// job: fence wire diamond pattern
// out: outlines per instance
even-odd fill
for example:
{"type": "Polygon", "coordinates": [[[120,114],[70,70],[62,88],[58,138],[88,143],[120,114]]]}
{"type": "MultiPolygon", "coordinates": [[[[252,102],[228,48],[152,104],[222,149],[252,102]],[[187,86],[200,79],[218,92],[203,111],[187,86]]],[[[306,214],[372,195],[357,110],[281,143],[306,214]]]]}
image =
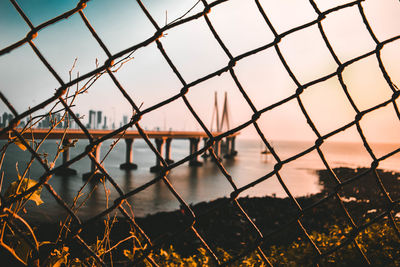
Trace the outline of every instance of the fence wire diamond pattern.
{"type": "MultiPolygon", "coordinates": [[[[276,30],[259,0],[254,1],[267,30],[273,32],[274,40],[257,48],[236,56],[231,53],[224,41],[219,35],[208,15],[217,6],[222,5],[229,0],[218,0],[209,3],[205,0],[198,1],[197,5],[203,4],[203,11],[190,16],[186,15],[164,26],[159,25],[141,1],[137,1],[142,11],[154,27],[154,35],[117,53],[112,54],[85,15],[85,9],[90,1],[80,1],[76,7],[60,15],[38,25],[34,25],[26,13],[21,9],[16,0],[10,0],[15,9],[23,19],[30,29],[24,38],[0,50],[0,57],[22,46],[29,46],[50,73],[59,83],[58,89],[43,102],[20,113],[15,110],[12,103],[0,92],[0,98],[14,116],[9,125],[1,130],[1,135],[8,134],[16,138],[9,142],[18,142],[25,146],[32,156],[43,168],[43,174],[34,186],[10,198],[1,197],[1,223],[9,225],[15,233],[22,237],[31,249],[34,261],[39,257],[37,241],[16,225],[15,220],[23,221],[11,213],[10,206],[33,193],[41,187],[49,192],[62,209],[66,211],[71,218],[68,229],[71,240],[92,255],[98,265],[107,265],[103,257],[85,239],[81,232],[90,227],[94,221],[117,210],[128,220],[143,250],[140,257],[134,260],[138,262],[144,261],[155,266],[159,264],[150,254],[169,240],[151,240],[130,213],[127,199],[160,182],[164,183],[181,205],[187,220],[181,232],[191,231],[217,265],[234,265],[238,259],[255,252],[261,257],[265,264],[271,266],[271,261],[264,252],[263,245],[268,238],[278,232],[285,231],[294,224],[297,225],[314,251],[314,264],[341,249],[346,249],[349,244],[365,263],[369,263],[369,258],[356,239],[359,233],[373,224],[388,220],[393,230],[400,238],[400,233],[394,215],[398,209],[399,201],[391,198],[385,187],[377,170],[380,162],[400,152],[400,148],[379,158],[375,154],[364,135],[360,122],[366,114],[387,106],[392,106],[399,120],[400,114],[396,101],[400,94],[397,86],[393,83],[381,57],[381,51],[384,46],[400,39],[400,35],[384,40],[379,40],[372,29],[364,12],[363,1],[355,1],[340,5],[322,12],[314,0],[308,1],[315,12],[314,20],[281,33],[276,30]],[[201,215],[196,214],[170,182],[168,177],[169,171],[205,152],[209,151],[215,163],[232,187],[231,202],[244,219],[243,224],[249,225],[257,236],[252,244],[246,244],[246,251],[225,262],[218,254],[214,246],[207,241],[207,233],[198,230],[197,223],[201,215]],[[374,176],[387,203],[386,210],[367,223],[356,224],[341,198],[341,191],[344,186],[350,185],[366,173],[360,173],[350,179],[343,182],[330,167],[320,147],[329,138],[353,126],[355,126],[372,160],[370,168],[366,171],[374,176]],[[96,68],[74,79],[64,81],[46,59],[46,51],[40,51],[35,44],[35,39],[43,29],[74,16],[79,16],[88,30],[107,56],[107,60],[96,68]],[[17,128],[19,121],[48,106],[59,103],[70,119],[74,121],[85,134],[90,142],[84,152],[57,167],[49,166],[29,140],[25,138],[21,129],[17,128]],[[141,125],[141,119],[149,113],[170,103],[182,99],[188,110],[209,138],[207,144],[197,152],[177,162],[168,164],[152,143],[141,125]],[[95,79],[102,74],[110,76],[115,86],[114,91],[120,93],[130,104],[134,112],[128,123],[99,139],[95,139],[73,111],[69,103],[72,98],[69,88],[87,79],[95,79]],[[151,150],[161,162],[162,170],[158,176],[149,182],[129,192],[124,192],[115,180],[95,157],[93,153],[99,144],[124,132],[133,125],[151,150]],[[132,98],[116,77],[113,70],[129,58],[132,53],[147,46],[154,42],[162,56],[181,83],[181,88],[179,93],[153,106],[143,109],[132,98]],[[167,31],[195,20],[204,20],[213,36],[230,60],[226,66],[197,80],[187,82],[167,53],[160,38],[167,31]],[[119,194],[109,207],[95,217],[82,221],[71,206],[67,204],[48,182],[58,169],[67,167],[85,157],[89,157],[95,164],[98,170],[119,194]],[[254,114],[242,125],[215,136],[198,115],[186,96],[193,86],[204,82],[223,73],[229,73],[237,88],[254,114]],[[247,127],[254,127],[276,162],[273,171],[246,185],[238,187],[213,150],[213,145],[230,135],[247,127]],[[235,64],[243,59],[269,49],[275,51],[284,67],[297,88],[294,94],[272,105],[257,109],[235,72],[235,64]],[[292,100],[296,100],[308,124],[317,137],[313,146],[283,161],[267,139],[257,122],[260,116],[292,100]],[[316,25],[325,44],[337,65],[336,71],[307,83],[302,84],[292,71],[280,48],[280,42],[292,34],[316,25]],[[297,216],[286,218],[287,224],[272,233],[264,234],[241,205],[237,196],[275,175],[297,210],[297,216]],[[302,95],[309,87],[327,80],[336,77],[356,114],[355,119],[346,125],[327,134],[321,135],[303,104],[302,95]],[[307,206],[300,205],[282,179],[280,170],[287,164],[313,151],[317,152],[336,186],[334,190],[314,204],[307,206]],[[338,11],[357,6],[361,18],[376,46],[373,50],[344,62],[340,60],[332,46],[322,24],[325,18],[338,11]],[[392,91],[392,98],[366,110],[360,110],[351,96],[342,75],[344,70],[354,63],[372,55],[376,57],[382,75],[392,91]],[[302,215],[330,199],[334,199],[351,226],[351,232],[336,246],[328,250],[320,249],[302,223],[302,215]]],[[[104,253],[110,253],[127,240],[121,240],[104,253]]],[[[59,242],[66,241],[59,238],[59,242]]]]}

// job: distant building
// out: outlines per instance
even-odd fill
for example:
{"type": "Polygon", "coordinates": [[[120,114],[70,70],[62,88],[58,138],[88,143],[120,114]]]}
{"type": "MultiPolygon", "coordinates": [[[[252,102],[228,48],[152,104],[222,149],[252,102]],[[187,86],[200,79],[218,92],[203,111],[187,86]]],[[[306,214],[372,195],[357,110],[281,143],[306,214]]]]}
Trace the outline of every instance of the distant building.
{"type": "Polygon", "coordinates": [[[102,121],[102,111],[97,111],[97,117],[96,124],[96,128],[99,129],[102,121]]]}
{"type": "MultiPolygon", "coordinates": [[[[80,127],[70,114],[66,114],[66,115],[63,121],[60,121],[63,117],[61,113],[55,113],[53,114],[48,114],[41,119],[34,127],[39,128],[49,129],[54,125],[58,123],[57,128],[62,128],[79,129],[80,127]]],[[[85,126],[89,129],[108,129],[110,128],[115,129],[115,122],[112,123],[107,121],[108,117],[104,115],[103,111],[89,110],[89,115],[87,124],[85,126]]],[[[7,112],[0,115],[0,128],[7,127],[10,121],[14,118],[12,114],[7,112]]],[[[24,118],[24,121],[21,120],[19,127],[23,127],[30,124],[30,116],[24,118]]],[[[123,116],[123,124],[128,124],[129,120],[128,116],[123,116]]],[[[81,121],[81,116],[79,113],[75,113],[76,117],[81,121]]],[[[121,124],[122,127],[122,121],[121,124]]]]}
{"type": "Polygon", "coordinates": [[[96,128],[95,127],[96,119],[96,111],[92,110],[89,110],[89,124],[88,122],[87,128],[92,129],[96,128]]]}
{"type": "MultiPolygon", "coordinates": [[[[76,116],[79,120],[80,118],[80,114],[78,113],[76,113],[76,116]]],[[[78,128],[78,124],[75,122],[74,124],[75,128],[78,128]]]]}
{"type": "Polygon", "coordinates": [[[27,116],[24,124],[26,126],[28,126],[30,122],[30,118],[28,117],[27,116]]]}
{"type": "Polygon", "coordinates": [[[10,113],[4,112],[2,116],[1,117],[0,127],[2,128],[7,127],[10,122],[13,118],[13,115],[10,113]]]}
{"type": "Polygon", "coordinates": [[[57,113],[55,116],[56,122],[58,123],[56,127],[57,128],[62,128],[63,126],[62,122],[59,121],[61,121],[61,117],[60,113],[57,113]]]}
{"type": "Polygon", "coordinates": [[[128,116],[124,115],[123,118],[123,125],[129,124],[128,123],[128,116]]]}
{"type": "Polygon", "coordinates": [[[74,122],[75,122],[71,115],[68,113],[65,118],[63,124],[63,128],[73,128],[74,122]]]}
{"type": "Polygon", "coordinates": [[[6,127],[8,124],[8,115],[5,111],[2,116],[2,128],[6,127]]]}
{"type": "Polygon", "coordinates": [[[70,129],[74,128],[75,122],[73,118],[69,113],[68,115],[68,119],[69,125],[68,125],[70,129]]]}
{"type": "Polygon", "coordinates": [[[104,116],[104,121],[103,119],[104,123],[102,128],[104,129],[108,129],[107,122],[107,118],[108,117],[104,116]]]}
{"type": "Polygon", "coordinates": [[[42,128],[50,128],[50,118],[51,117],[47,116],[42,120],[42,128]]]}

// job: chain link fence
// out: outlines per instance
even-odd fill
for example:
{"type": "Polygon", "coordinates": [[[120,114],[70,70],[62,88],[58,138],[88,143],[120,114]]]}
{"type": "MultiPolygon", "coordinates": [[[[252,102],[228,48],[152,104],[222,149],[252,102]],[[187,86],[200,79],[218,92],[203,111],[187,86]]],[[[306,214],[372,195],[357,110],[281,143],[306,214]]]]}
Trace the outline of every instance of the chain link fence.
{"type": "MultiPolygon", "coordinates": [[[[224,4],[227,0],[208,1],[202,0],[197,3],[205,8],[195,15],[186,15],[163,26],[159,26],[142,1],[137,1],[142,11],[154,27],[154,36],[114,54],[111,53],[85,15],[85,9],[89,1],[80,1],[76,7],[39,25],[34,25],[15,0],[9,0],[30,29],[26,37],[0,50],[0,57],[24,45],[30,47],[50,73],[59,82],[59,87],[54,94],[44,101],[20,113],[16,111],[11,102],[0,91],[0,98],[13,114],[13,119],[0,131],[0,135],[9,135],[11,140],[2,148],[2,160],[9,143],[15,143],[26,148],[32,156],[30,165],[34,160],[42,166],[43,172],[37,183],[29,184],[29,180],[21,179],[18,187],[25,187],[25,190],[15,190],[14,194],[2,193],[0,218],[2,227],[1,246],[16,258],[20,257],[5,235],[8,231],[19,238],[27,246],[30,254],[27,264],[38,265],[42,252],[34,230],[29,223],[16,213],[14,208],[24,202],[42,188],[50,193],[61,208],[68,212],[68,218],[61,226],[61,233],[48,250],[54,252],[58,248],[58,261],[64,255],[61,249],[64,244],[73,244],[92,257],[92,265],[109,265],[112,260],[112,255],[128,243],[137,249],[138,253],[129,255],[135,264],[159,265],[157,251],[165,244],[169,244],[181,234],[189,233],[212,260],[209,264],[226,265],[236,265],[240,259],[255,253],[262,264],[269,266],[277,262],[267,251],[271,248],[270,239],[294,227],[299,230],[302,242],[313,251],[309,259],[309,264],[317,264],[340,250],[354,250],[359,256],[360,262],[371,263],[368,254],[359,242],[358,236],[372,225],[387,223],[399,238],[400,233],[395,216],[398,210],[399,200],[390,196],[377,169],[380,162],[400,152],[400,148],[380,157],[376,157],[362,130],[360,123],[365,115],[387,106],[392,106],[399,120],[400,114],[396,101],[400,94],[385,67],[380,53],[384,46],[400,39],[400,35],[384,40],[379,40],[372,29],[364,12],[363,1],[358,0],[334,7],[322,12],[314,0],[308,1],[315,12],[315,20],[280,33],[275,29],[260,1],[256,0],[247,4],[256,6],[265,23],[266,30],[270,30],[275,37],[272,42],[234,57],[216,30],[208,15],[214,7],[224,4]],[[218,167],[232,187],[229,203],[236,208],[236,215],[224,219],[228,221],[236,221],[250,229],[248,233],[253,237],[239,253],[228,259],[224,258],[218,250],[218,245],[208,241],[211,234],[199,228],[207,217],[206,212],[195,210],[185,202],[169,180],[168,175],[171,170],[208,151],[218,167]],[[108,60],[91,71],[68,81],[62,79],[35,44],[35,39],[43,29],[72,16],[79,16],[107,56],[108,60]],[[212,34],[229,59],[229,63],[224,67],[195,81],[186,81],[164,48],[160,39],[166,31],[195,20],[204,20],[212,34]],[[141,119],[149,113],[174,101],[183,101],[191,114],[208,136],[207,144],[196,152],[175,163],[168,164],[153,144],[141,125],[141,119]],[[132,53],[154,42],[159,51],[182,85],[180,92],[153,106],[142,110],[115,76],[115,70],[129,60],[132,53]],[[129,192],[124,192],[94,154],[96,147],[104,141],[123,135],[129,127],[135,127],[144,141],[161,162],[162,170],[153,180],[129,192]],[[200,118],[186,96],[192,87],[217,76],[228,72],[253,114],[245,123],[215,136],[200,118]],[[119,194],[103,212],[85,221],[77,216],[75,206],[67,204],[48,182],[58,170],[65,168],[88,156],[101,174],[119,194]],[[94,138],[72,109],[73,100],[90,86],[100,75],[108,75],[115,85],[115,91],[120,93],[130,104],[134,112],[128,123],[100,138],[94,138]],[[64,113],[62,120],[73,120],[85,134],[90,143],[83,152],[57,167],[49,166],[32,141],[26,137],[30,129],[28,125],[22,129],[18,127],[20,121],[30,116],[32,122],[46,116],[33,116],[39,111],[52,106],[52,113],[64,113]],[[235,65],[240,60],[269,49],[275,51],[297,89],[291,96],[258,110],[235,73],[235,65]],[[238,187],[214,151],[214,144],[246,128],[253,126],[276,162],[273,171],[246,185],[238,187]],[[317,137],[313,146],[290,158],[282,160],[257,123],[260,116],[292,100],[296,100],[309,126],[317,137]],[[326,46],[337,65],[336,71],[307,83],[301,84],[280,50],[280,42],[292,34],[317,25],[326,46]],[[178,232],[152,240],[145,225],[140,225],[135,218],[127,199],[158,183],[164,183],[179,202],[183,219],[178,232]],[[337,78],[356,115],[353,121],[325,135],[321,135],[303,104],[302,95],[309,87],[335,77],[337,78]],[[341,61],[332,47],[322,23],[330,14],[355,6],[369,34],[376,45],[375,49],[345,62],[341,61]],[[273,176],[277,178],[295,208],[294,212],[284,218],[285,223],[267,234],[260,222],[254,220],[238,197],[242,193],[273,176]],[[313,151],[317,153],[324,164],[332,185],[329,193],[312,203],[301,203],[294,197],[279,173],[285,165],[313,151]],[[392,92],[392,98],[366,110],[360,110],[350,94],[342,75],[347,66],[370,56],[375,56],[382,74],[392,92]],[[320,147],[325,140],[353,126],[355,126],[372,160],[370,167],[345,180],[332,170],[320,147]],[[368,174],[377,182],[385,203],[383,210],[366,223],[356,224],[341,195],[343,189],[355,183],[368,174]],[[303,219],[309,212],[321,207],[328,201],[335,201],[337,208],[341,210],[350,228],[333,246],[323,249],[303,224],[303,219]],[[107,228],[111,233],[114,223],[109,215],[118,210],[129,224],[125,234],[117,240],[104,239],[93,243],[84,232],[90,232],[98,220],[108,216],[107,228]],[[85,80],[85,84],[74,94],[70,88],[85,80]],[[62,105],[61,109],[56,109],[56,105],[62,105]]],[[[58,154],[62,153],[61,141],[58,154]]],[[[54,122],[51,132],[58,122],[54,122]]]]}

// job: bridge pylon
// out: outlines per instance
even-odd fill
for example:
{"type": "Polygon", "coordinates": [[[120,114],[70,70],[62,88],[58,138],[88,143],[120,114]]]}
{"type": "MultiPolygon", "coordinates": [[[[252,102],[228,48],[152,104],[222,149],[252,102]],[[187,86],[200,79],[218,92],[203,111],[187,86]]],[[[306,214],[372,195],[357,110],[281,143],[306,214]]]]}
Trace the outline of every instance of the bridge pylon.
{"type": "Polygon", "coordinates": [[[230,124],[229,115],[230,114],[229,110],[228,101],[227,92],[225,92],[224,98],[224,102],[222,114],[220,124],[220,128],[219,126],[220,131],[224,131],[224,126],[226,126],[226,130],[227,132],[230,128],[230,124]]]}
{"type": "Polygon", "coordinates": [[[216,130],[217,132],[224,131],[224,126],[226,127],[226,131],[230,129],[230,115],[228,101],[227,92],[225,92],[224,97],[224,102],[221,117],[219,115],[219,110],[217,92],[215,92],[215,96],[213,112],[212,114],[210,130],[213,131],[214,129],[214,123],[215,121],[216,130]]]}
{"type": "MultiPolygon", "coordinates": [[[[227,92],[225,92],[224,96],[224,100],[221,117],[219,115],[219,108],[218,103],[217,92],[215,92],[214,106],[211,121],[211,126],[210,128],[212,132],[215,124],[217,132],[222,132],[230,130],[230,112],[229,108],[227,92]]],[[[235,149],[235,137],[227,137],[218,144],[215,144],[214,151],[219,159],[222,152],[225,158],[230,158],[234,157],[237,153],[235,149]]],[[[206,153],[202,156],[205,158],[209,157],[206,153]]]]}

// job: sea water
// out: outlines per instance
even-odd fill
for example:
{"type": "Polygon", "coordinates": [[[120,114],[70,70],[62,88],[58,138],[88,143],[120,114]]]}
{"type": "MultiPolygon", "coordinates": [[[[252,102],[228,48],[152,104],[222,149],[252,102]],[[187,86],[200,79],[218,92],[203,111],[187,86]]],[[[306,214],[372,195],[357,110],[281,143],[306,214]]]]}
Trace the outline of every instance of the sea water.
{"type": "MultiPolygon", "coordinates": [[[[242,140],[238,137],[236,144],[237,156],[233,159],[223,159],[221,163],[232,178],[237,188],[241,188],[255,181],[260,181],[242,192],[239,196],[265,196],[286,197],[287,195],[275,175],[266,179],[262,179],[273,171],[277,161],[271,154],[261,154],[265,148],[259,140],[242,140]]],[[[103,183],[87,183],[82,178],[83,174],[89,172],[91,163],[90,158],[86,157],[70,166],[78,171],[77,175],[65,177],[54,175],[48,182],[70,207],[77,198],[78,216],[83,219],[87,219],[105,210],[119,195],[110,182],[103,183]]],[[[235,190],[219,169],[215,162],[198,157],[200,161],[204,161],[201,167],[189,167],[187,162],[171,170],[167,177],[174,190],[185,203],[192,204],[228,196],[235,190]]],[[[313,146],[312,142],[273,141],[272,144],[280,160],[285,162],[279,172],[283,181],[293,196],[304,196],[320,192],[321,188],[316,170],[325,168],[319,154],[314,150],[294,160],[293,157],[313,146]]],[[[129,171],[121,170],[119,166],[125,159],[125,143],[122,139],[115,145],[102,164],[124,193],[130,192],[153,180],[158,175],[150,173],[149,168],[155,164],[156,158],[144,141],[136,139],[133,146],[133,161],[138,165],[138,169],[129,171]]],[[[128,200],[135,215],[139,217],[158,212],[177,210],[181,204],[170,188],[161,180],[143,190],[129,197],[128,200]]],[[[324,143],[320,148],[330,167],[369,167],[373,160],[362,143],[324,143]]],[[[10,183],[18,178],[17,171],[23,173],[30,159],[30,153],[12,144],[7,150],[2,167],[4,174],[2,189],[3,195],[10,183]]],[[[26,216],[39,221],[60,221],[65,215],[65,211],[44,188],[41,194],[44,204],[37,206],[29,200],[26,216]]],[[[189,155],[189,140],[173,140],[171,144],[171,158],[177,161],[189,155]]],[[[397,144],[370,144],[375,156],[379,158],[399,148],[397,144]]],[[[380,162],[379,168],[394,171],[400,171],[400,155],[396,154],[380,162]]],[[[48,154],[47,159],[51,162],[57,149],[56,141],[49,140],[42,145],[39,152],[48,154]]],[[[37,180],[46,171],[35,161],[26,176],[37,180]]],[[[83,152],[89,141],[79,140],[75,147],[69,149],[71,158],[83,152]]],[[[103,142],[101,149],[101,159],[109,151],[114,140],[103,142]]],[[[62,155],[56,160],[56,167],[62,163],[62,155]]]]}

